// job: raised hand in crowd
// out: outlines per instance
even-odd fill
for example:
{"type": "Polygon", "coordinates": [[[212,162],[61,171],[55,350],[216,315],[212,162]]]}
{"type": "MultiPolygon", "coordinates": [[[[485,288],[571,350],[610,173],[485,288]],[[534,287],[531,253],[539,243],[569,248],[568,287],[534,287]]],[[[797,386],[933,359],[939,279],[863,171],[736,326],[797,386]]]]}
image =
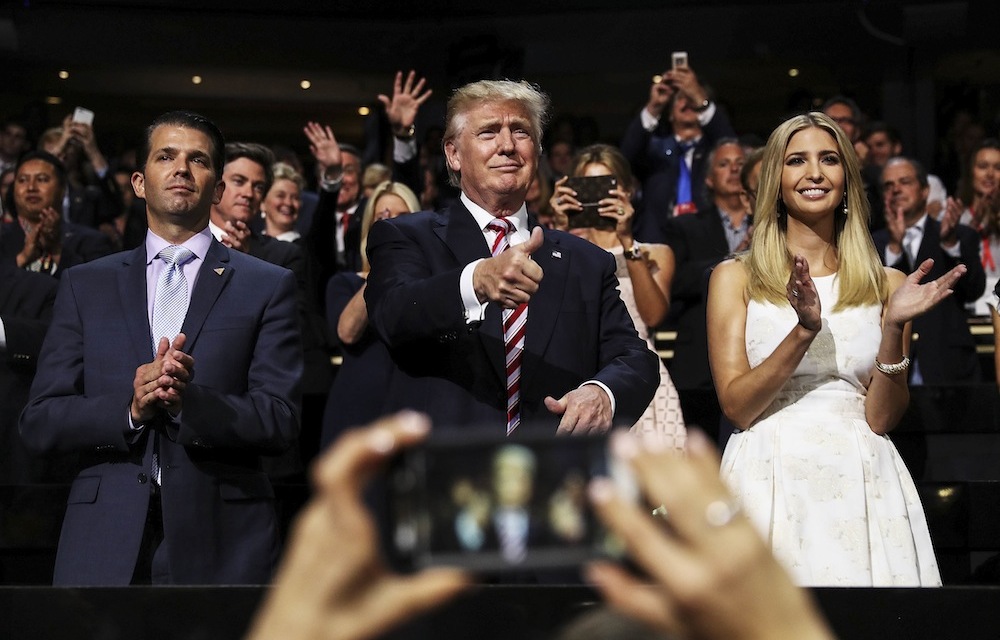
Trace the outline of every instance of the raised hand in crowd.
{"type": "Polygon", "coordinates": [[[311,121],[304,126],[303,131],[310,143],[310,151],[319,166],[320,174],[328,180],[335,180],[339,176],[342,166],[341,149],[332,130],[329,125],[324,126],[311,121]]]}
{"type": "Polygon", "coordinates": [[[963,211],[957,207],[946,207],[940,218],[940,237],[942,246],[947,248],[954,247],[958,242],[956,230],[961,218],[963,211]]]}
{"type": "Polygon", "coordinates": [[[665,75],[665,80],[671,84],[680,96],[685,97],[691,104],[696,106],[702,104],[708,97],[704,88],[700,83],[695,72],[690,67],[679,67],[668,71],[665,75]]]}
{"type": "Polygon", "coordinates": [[[895,253],[899,254],[903,254],[903,241],[905,234],[906,227],[905,214],[902,207],[894,203],[891,193],[886,192],[884,200],[884,214],[887,230],[889,235],[888,248],[895,253]]]}
{"type": "Polygon", "coordinates": [[[676,91],[673,85],[669,81],[668,75],[670,71],[665,71],[663,75],[654,76],[650,91],[649,98],[645,109],[655,118],[660,118],[667,107],[676,91]]]}
{"type": "Polygon", "coordinates": [[[646,571],[655,589],[613,562],[596,562],[589,565],[586,575],[612,607],[673,637],[719,640],[737,638],[744,640],[811,640],[834,638],[807,592],[794,586],[720,480],[718,456],[703,433],[696,431],[688,433],[686,457],[622,432],[614,435],[613,453],[631,467],[648,504],[662,506],[664,522],[651,517],[649,509],[621,495],[614,485],[605,478],[591,481],[590,495],[599,519],[624,542],[631,559],[646,571]]]}
{"type": "Polygon", "coordinates": [[[569,213],[583,211],[583,206],[576,197],[578,193],[566,184],[570,176],[564,176],[555,182],[553,193],[549,201],[550,206],[553,210],[554,224],[554,228],[561,230],[568,230],[568,225],[569,213]]]}
{"type": "Polygon", "coordinates": [[[384,94],[379,94],[378,99],[384,106],[392,132],[396,137],[407,138],[411,136],[411,129],[414,125],[419,109],[433,93],[430,89],[421,93],[425,85],[425,77],[417,78],[415,71],[411,70],[407,75],[404,84],[402,71],[397,71],[394,82],[392,98],[384,94]]]}
{"type": "Polygon", "coordinates": [[[390,572],[380,556],[375,524],[362,499],[363,488],[373,473],[398,451],[422,441],[431,429],[427,419],[415,413],[403,413],[385,418],[371,426],[346,432],[317,462],[313,470],[314,496],[298,517],[273,587],[250,630],[248,640],[294,639],[299,640],[359,640],[376,637],[400,623],[449,600],[467,587],[471,579],[462,570],[444,568],[430,569],[404,577],[390,572]]]}
{"type": "Polygon", "coordinates": [[[108,168],[108,164],[104,156],[98,148],[93,128],[91,124],[73,121],[71,116],[67,116],[68,124],[64,119],[64,130],[68,130],[72,138],[79,142],[93,169],[99,174],[103,174],[108,168]]]}

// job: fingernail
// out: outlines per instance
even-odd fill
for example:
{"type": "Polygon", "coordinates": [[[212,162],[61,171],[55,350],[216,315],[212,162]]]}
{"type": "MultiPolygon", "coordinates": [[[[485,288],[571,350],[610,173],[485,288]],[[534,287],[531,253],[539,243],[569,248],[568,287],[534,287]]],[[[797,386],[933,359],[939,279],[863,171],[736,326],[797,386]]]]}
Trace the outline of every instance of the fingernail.
{"type": "Polygon", "coordinates": [[[610,501],[613,495],[613,488],[610,480],[604,477],[595,477],[590,482],[588,486],[588,494],[593,502],[602,504],[610,501]]]}
{"type": "Polygon", "coordinates": [[[427,417],[423,414],[413,411],[404,411],[399,413],[397,417],[400,429],[412,435],[425,435],[430,429],[430,423],[427,417]]]}
{"type": "Polygon", "coordinates": [[[689,453],[701,455],[707,454],[712,451],[712,444],[702,430],[698,429],[691,429],[687,431],[686,444],[686,448],[689,453]]]}
{"type": "Polygon", "coordinates": [[[369,446],[375,451],[382,454],[390,453],[395,445],[395,439],[390,431],[384,428],[376,428],[369,436],[369,446]]]}

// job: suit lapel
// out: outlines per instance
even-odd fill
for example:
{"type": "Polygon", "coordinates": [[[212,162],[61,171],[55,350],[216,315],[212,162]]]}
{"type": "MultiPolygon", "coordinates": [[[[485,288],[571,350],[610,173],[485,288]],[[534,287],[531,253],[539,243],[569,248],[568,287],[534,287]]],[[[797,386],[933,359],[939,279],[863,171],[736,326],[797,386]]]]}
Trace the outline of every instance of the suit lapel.
{"type": "Polygon", "coordinates": [[[146,258],[145,243],[123,256],[122,268],[118,275],[118,284],[128,335],[135,351],[137,361],[143,363],[151,361],[154,354],[153,349],[151,332],[149,324],[146,279],[146,258]]]}
{"type": "Polygon", "coordinates": [[[220,294],[232,276],[232,269],[229,265],[229,249],[213,239],[203,263],[198,273],[198,280],[192,293],[189,307],[181,331],[186,334],[185,351],[189,353],[193,350],[194,345],[205,321],[220,294]]]}

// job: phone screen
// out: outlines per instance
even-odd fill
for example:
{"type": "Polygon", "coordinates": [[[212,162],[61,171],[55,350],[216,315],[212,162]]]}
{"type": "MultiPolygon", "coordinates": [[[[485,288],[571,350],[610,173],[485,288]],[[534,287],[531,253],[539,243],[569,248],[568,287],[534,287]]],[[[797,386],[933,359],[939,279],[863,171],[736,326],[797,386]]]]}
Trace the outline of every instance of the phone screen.
{"type": "Polygon", "coordinates": [[[88,109],[81,107],[77,107],[74,111],[72,121],[89,125],[93,125],[94,116],[94,112],[88,109]]]}
{"type": "Polygon", "coordinates": [[[605,436],[518,439],[464,434],[430,439],[424,446],[404,452],[392,467],[388,480],[390,551],[403,566],[416,569],[432,565],[449,565],[484,571],[569,568],[597,555],[619,555],[617,544],[597,522],[586,497],[586,484],[594,475],[610,475],[605,436]]]}
{"type": "Polygon", "coordinates": [[[688,56],[687,52],[683,51],[676,51],[672,53],[672,68],[675,69],[680,68],[684,68],[688,67],[688,56]]]}

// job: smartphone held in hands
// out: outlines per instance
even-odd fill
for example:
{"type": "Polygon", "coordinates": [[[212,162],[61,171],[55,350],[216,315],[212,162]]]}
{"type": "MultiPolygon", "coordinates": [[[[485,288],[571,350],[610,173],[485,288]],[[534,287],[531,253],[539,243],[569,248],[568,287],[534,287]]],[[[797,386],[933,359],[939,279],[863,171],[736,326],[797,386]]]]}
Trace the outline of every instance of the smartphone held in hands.
{"type": "Polygon", "coordinates": [[[671,53],[672,69],[684,68],[688,68],[688,53],[685,51],[676,51],[671,53]]]}
{"type": "Polygon", "coordinates": [[[616,220],[599,215],[599,200],[611,197],[609,192],[617,186],[617,181],[615,177],[610,175],[600,176],[570,177],[565,184],[576,192],[576,199],[584,206],[582,211],[567,211],[569,228],[592,228],[608,230],[613,230],[616,226],[616,220]]]}
{"type": "Polygon", "coordinates": [[[94,112],[88,109],[81,107],[76,107],[74,111],[72,121],[78,123],[89,125],[93,126],[94,112]]]}
{"type": "Polygon", "coordinates": [[[460,431],[434,433],[423,446],[407,450],[392,463],[387,481],[389,552],[396,564],[407,570],[436,565],[458,566],[482,573],[576,568],[586,559],[620,555],[620,544],[600,526],[589,505],[586,488],[591,476],[610,476],[633,494],[634,481],[609,459],[606,436],[507,438],[500,434],[460,431]]]}

